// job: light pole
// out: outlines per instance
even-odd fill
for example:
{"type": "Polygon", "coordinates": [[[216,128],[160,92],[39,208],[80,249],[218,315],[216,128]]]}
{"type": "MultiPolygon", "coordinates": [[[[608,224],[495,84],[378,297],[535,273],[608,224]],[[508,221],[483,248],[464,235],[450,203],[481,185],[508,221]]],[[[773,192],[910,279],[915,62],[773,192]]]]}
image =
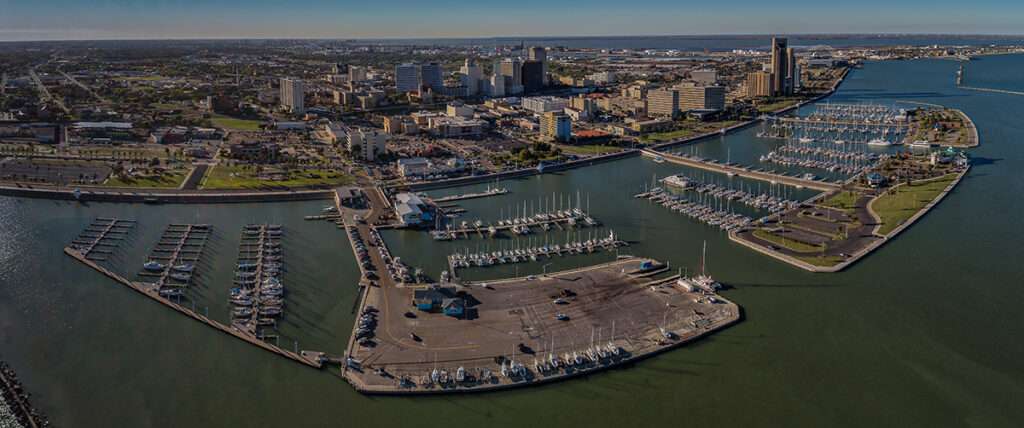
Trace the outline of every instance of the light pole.
{"type": "Polygon", "coordinates": [[[543,271],[542,275],[545,276],[547,275],[546,272],[547,267],[553,264],[554,263],[547,263],[542,266],[543,271]]]}

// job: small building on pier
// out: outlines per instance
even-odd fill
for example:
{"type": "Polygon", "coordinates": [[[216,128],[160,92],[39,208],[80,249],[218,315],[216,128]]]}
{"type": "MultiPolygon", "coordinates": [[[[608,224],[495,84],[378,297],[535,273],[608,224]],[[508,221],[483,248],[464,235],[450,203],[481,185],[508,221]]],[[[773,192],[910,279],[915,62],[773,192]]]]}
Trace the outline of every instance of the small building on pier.
{"type": "Polygon", "coordinates": [[[448,316],[460,317],[464,316],[466,303],[464,298],[457,293],[454,287],[448,287],[432,286],[432,287],[414,291],[413,302],[417,309],[424,312],[441,312],[448,316]]]}

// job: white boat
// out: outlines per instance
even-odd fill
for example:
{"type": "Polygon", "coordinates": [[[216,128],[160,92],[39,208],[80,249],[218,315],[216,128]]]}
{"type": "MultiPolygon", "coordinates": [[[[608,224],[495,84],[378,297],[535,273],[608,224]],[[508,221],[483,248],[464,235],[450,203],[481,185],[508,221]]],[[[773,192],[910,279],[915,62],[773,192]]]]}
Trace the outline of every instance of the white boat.
{"type": "Polygon", "coordinates": [[[165,270],[165,266],[158,262],[151,260],[143,264],[143,268],[148,271],[155,272],[161,272],[165,270]]]}
{"type": "Polygon", "coordinates": [[[812,138],[804,137],[802,137],[797,140],[801,143],[813,143],[815,140],[812,138]]]}
{"type": "Polygon", "coordinates": [[[182,264],[176,265],[171,268],[174,270],[180,272],[192,272],[194,269],[194,265],[190,263],[184,263],[182,264]]]}
{"type": "Polygon", "coordinates": [[[929,141],[925,140],[916,140],[910,144],[911,147],[916,148],[929,148],[931,147],[931,143],[929,141]]]}
{"type": "Polygon", "coordinates": [[[867,143],[870,146],[889,146],[893,145],[892,143],[886,140],[876,138],[871,140],[867,143]]]}

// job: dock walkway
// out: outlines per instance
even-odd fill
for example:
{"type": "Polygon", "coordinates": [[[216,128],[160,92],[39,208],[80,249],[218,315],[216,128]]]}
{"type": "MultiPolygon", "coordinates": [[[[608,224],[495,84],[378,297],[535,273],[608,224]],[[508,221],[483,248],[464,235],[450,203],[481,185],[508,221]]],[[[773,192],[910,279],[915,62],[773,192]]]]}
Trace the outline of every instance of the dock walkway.
{"type": "Polygon", "coordinates": [[[741,177],[808,188],[823,191],[837,190],[841,188],[840,184],[816,180],[810,180],[798,177],[782,175],[763,171],[755,171],[743,166],[736,166],[699,160],[663,152],[652,151],[646,149],[641,152],[646,157],[656,158],[660,157],[665,160],[673,163],[714,172],[737,175],[741,177]]]}

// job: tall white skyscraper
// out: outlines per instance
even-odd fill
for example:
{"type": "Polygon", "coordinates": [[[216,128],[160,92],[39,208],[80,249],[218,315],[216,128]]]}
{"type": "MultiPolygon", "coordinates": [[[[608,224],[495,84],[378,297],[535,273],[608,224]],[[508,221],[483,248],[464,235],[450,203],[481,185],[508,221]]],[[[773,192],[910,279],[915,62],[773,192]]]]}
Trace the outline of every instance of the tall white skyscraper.
{"type": "Polygon", "coordinates": [[[508,58],[501,61],[499,70],[501,75],[508,77],[505,87],[506,94],[513,95],[521,94],[523,91],[521,70],[522,66],[522,62],[517,58],[508,58]]]}
{"type": "Polygon", "coordinates": [[[481,80],[483,79],[482,70],[475,62],[472,58],[467,58],[460,70],[462,82],[463,86],[467,86],[467,94],[471,96],[476,95],[481,89],[481,80]]]}
{"type": "Polygon", "coordinates": [[[305,113],[304,102],[304,85],[302,80],[287,78],[280,78],[280,104],[294,114],[300,114],[305,113]]]}
{"type": "Polygon", "coordinates": [[[420,87],[420,75],[418,67],[414,64],[408,63],[396,65],[395,72],[395,80],[397,92],[402,93],[418,91],[420,87]]]}

